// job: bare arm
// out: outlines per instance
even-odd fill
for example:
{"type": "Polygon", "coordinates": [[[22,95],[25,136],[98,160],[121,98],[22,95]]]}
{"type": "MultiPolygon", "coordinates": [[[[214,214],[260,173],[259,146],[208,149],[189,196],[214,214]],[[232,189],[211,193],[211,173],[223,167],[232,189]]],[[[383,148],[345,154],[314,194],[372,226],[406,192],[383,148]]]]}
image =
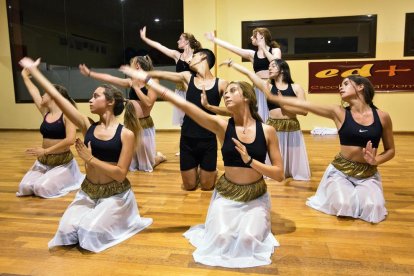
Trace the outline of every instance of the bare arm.
{"type": "Polygon", "coordinates": [[[213,32],[209,32],[205,34],[205,37],[212,42],[236,54],[240,56],[245,59],[247,59],[253,62],[254,54],[255,53],[253,50],[240,48],[220,39],[216,38],[213,32]]]}
{"type": "MultiPolygon", "coordinates": [[[[181,97],[177,95],[172,91],[156,82],[151,79],[146,84],[153,89],[161,98],[166,100],[170,102],[179,108],[183,111],[189,116],[198,124],[203,127],[213,132],[218,136],[221,141],[224,139],[224,135],[227,124],[227,122],[221,119],[214,115],[210,115],[199,108],[195,105],[187,101],[181,97]]],[[[150,75],[145,72],[141,70],[135,70],[127,66],[123,66],[120,70],[130,77],[138,79],[144,81],[150,75]]]]}
{"type": "Polygon", "coordinates": [[[30,73],[27,69],[24,68],[21,73],[23,78],[24,83],[30,94],[37,108],[43,116],[47,113],[47,108],[46,108],[41,105],[42,99],[39,90],[30,79],[31,78],[30,73]]]}
{"type": "Polygon", "coordinates": [[[384,150],[381,154],[377,155],[377,149],[373,148],[371,141],[368,142],[366,148],[363,149],[364,155],[365,160],[370,164],[375,165],[379,165],[384,163],[392,159],[395,155],[395,147],[392,126],[392,122],[390,117],[388,113],[378,110],[377,111],[380,118],[383,129],[382,139],[384,150]]]}
{"type": "Polygon", "coordinates": [[[257,160],[253,159],[249,156],[245,146],[236,139],[232,138],[236,146],[236,150],[239,152],[244,163],[247,163],[251,161],[250,167],[252,168],[261,174],[269,177],[277,181],[282,181],[284,178],[284,173],[283,164],[276,135],[274,134],[274,130],[272,127],[262,124],[265,134],[269,156],[271,161],[272,165],[268,165],[261,162],[257,160]]]}
{"type": "Polygon", "coordinates": [[[42,73],[38,70],[37,66],[40,61],[33,62],[33,60],[29,58],[25,57],[19,62],[21,66],[28,69],[28,70],[34,78],[54,100],[59,107],[67,118],[75,124],[82,132],[82,133],[86,133],[87,128],[91,125],[87,117],[83,115],[67,100],[62,96],[50,82],[49,80],[44,77],[42,73]]]}
{"type": "MultiPolygon", "coordinates": [[[[306,101],[305,93],[303,89],[300,85],[296,84],[292,84],[292,87],[297,98],[298,99],[305,101],[306,101]]],[[[286,110],[287,112],[297,114],[306,116],[308,113],[309,112],[302,110],[304,109],[297,108],[293,106],[285,105],[282,109],[282,110],[286,110]]]]}
{"type": "Polygon", "coordinates": [[[161,44],[160,43],[150,39],[146,36],[146,27],[143,27],[140,31],[140,36],[143,41],[147,44],[153,48],[154,48],[161,52],[165,55],[173,59],[174,59],[175,62],[177,62],[180,56],[180,52],[179,52],[176,50],[170,49],[161,44]]]}
{"type": "Polygon", "coordinates": [[[229,67],[233,68],[237,71],[247,76],[259,90],[263,91],[267,98],[267,94],[265,92],[269,92],[270,94],[269,86],[268,82],[264,80],[259,77],[253,72],[247,69],[243,66],[239,64],[236,63],[230,59],[227,60],[220,64],[220,66],[225,65],[229,67]]]}
{"type": "Polygon", "coordinates": [[[150,77],[158,79],[162,79],[171,81],[175,83],[183,83],[187,87],[191,77],[191,73],[188,71],[178,72],[180,73],[165,71],[150,71],[146,73],[150,76],[150,77]]]}
{"type": "MultiPolygon", "coordinates": [[[[222,116],[226,116],[231,117],[232,115],[232,114],[226,107],[220,106],[210,105],[208,101],[207,95],[205,91],[205,87],[203,85],[202,90],[201,99],[201,103],[203,106],[205,108],[210,111],[214,113],[222,116]]],[[[226,81],[226,85],[227,87],[227,83],[226,81]]]]}
{"type": "Polygon", "coordinates": [[[115,85],[125,88],[131,87],[131,80],[127,78],[127,79],[123,78],[119,78],[105,73],[101,73],[95,72],[91,70],[84,64],[79,64],[79,69],[81,74],[87,77],[90,77],[97,80],[115,85]]]}
{"type": "Polygon", "coordinates": [[[145,95],[142,91],[140,85],[141,87],[142,82],[138,80],[133,80],[132,84],[132,88],[133,88],[137,96],[142,103],[147,107],[152,107],[154,104],[157,98],[157,95],[155,91],[153,91],[153,89],[149,87],[147,95],[145,95]]]}
{"type": "Polygon", "coordinates": [[[280,59],[281,57],[281,52],[279,48],[272,48],[270,52],[267,48],[268,47],[270,47],[265,44],[265,39],[263,38],[259,41],[258,42],[258,48],[262,50],[265,56],[268,60],[270,62],[276,59],[280,59]]]}
{"type": "Polygon", "coordinates": [[[93,167],[99,171],[103,174],[119,182],[121,182],[125,179],[128,172],[129,164],[131,163],[132,157],[134,151],[135,137],[133,133],[129,130],[124,127],[121,133],[122,148],[120,156],[118,161],[116,165],[100,160],[92,156],[90,145],[86,146],[84,144],[80,139],[76,139],[76,144],[75,146],[79,156],[81,158],[86,162],[87,166],[93,167]]]}

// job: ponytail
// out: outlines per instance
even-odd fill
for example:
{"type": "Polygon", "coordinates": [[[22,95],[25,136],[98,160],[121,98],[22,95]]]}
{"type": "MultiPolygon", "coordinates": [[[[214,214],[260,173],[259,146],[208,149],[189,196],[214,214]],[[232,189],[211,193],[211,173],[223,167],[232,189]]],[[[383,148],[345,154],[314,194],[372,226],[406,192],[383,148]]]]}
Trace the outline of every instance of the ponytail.
{"type": "Polygon", "coordinates": [[[142,129],[141,125],[140,124],[139,119],[137,116],[135,108],[131,100],[126,100],[124,118],[124,123],[125,127],[132,131],[134,133],[136,140],[135,146],[138,146],[140,143],[140,136],[142,129]]]}

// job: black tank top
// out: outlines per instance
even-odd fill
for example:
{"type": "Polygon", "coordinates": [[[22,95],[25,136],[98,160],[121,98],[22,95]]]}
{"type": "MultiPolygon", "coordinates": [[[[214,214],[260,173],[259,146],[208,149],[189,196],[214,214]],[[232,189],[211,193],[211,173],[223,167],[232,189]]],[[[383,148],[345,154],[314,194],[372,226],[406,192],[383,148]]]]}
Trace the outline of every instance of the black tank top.
{"type": "Polygon", "coordinates": [[[181,54],[180,57],[177,61],[176,66],[176,72],[190,71],[190,68],[188,63],[182,60],[181,59],[181,54]]]}
{"type": "MultiPolygon", "coordinates": [[[[272,85],[271,92],[273,95],[277,95],[277,93],[278,89],[281,93],[283,96],[296,97],[296,95],[293,89],[292,84],[289,83],[287,89],[283,90],[279,90],[275,85],[276,84],[272,85]]],[[[278,104],[267,100],[267,103],[269,111],[275,109],[280,108],[280,106],[278,104]]]]}
{"type": "MultiPolygon", "coordinates": [[[[129,99],[131,100],[135,100],[140,101],[140,100],[135,91],[134,88],[131,87],[129,93],[129,99]]],[[[145,96],[146,95],[148,94],[148,90],[145,86],[141,88],[141,90],[145,96]]]]}
{"type": "Polygon", "coordinates": [[[44,117],[44,119],[40,127],[40,131],[43,137],[43,138],[54,139],[65,139],[66,137],[66,131],[63,119],[63,112],[62,114],[59,118],[59,119],[51,123],[50,123],[46,121],[46,116],[50,113],[48,112],[44,117]]]}
{"type": "Polygon", "coordinates": [[[119,124],[116,131],[115,135],[111,139],[107,140],[100,140],[94,136],[94,131],[99,122],[98,122],[91,125],[88,129],[85,135],[84,144],[87,145],[91,142],[92,155],[96,158],[102,161],[111,162],[118,162],[121,153],[122,147],[121,134],[123,125],[119,124]]]}
{"type": "Polygon", "coordinates": [[[230,117],[226,131],[224,141],[221,150],[224,162],[224,166],[237,167],[251,167],[244,163],[241,157],[239,152],[235,148],[235,144],[231,138],[234,138],[240,141],[246,148],[249,155],[254,159],[264,163],[266,158],[267,150],[267,145],[263,129],[262,123],[256,120],[256,136],[253,142],[249,144],[241,142],[238,138],[236,132],[234,119],[230,117]]]}
{"type": "MultiPolygon", "coordinates": [[[[270,63],[266,56],[263,58],[259,58],[258,55],[258,51],[256,51],[254,55],[253,66],[254,72],[258,72],[263,70],[267,70],[269,69],[269,65],[270,63]]],[[[270,46],[269,51],[271,53],[272,53],[272,49],[270,46]]]]}
{"type": "Polygon", "coordinates": [[[196,73],[190,69],[190,67],[188,63],[182,60],[181,59],[181,54],[180,57],[177,61],[176,66],[176,72],[178,72],[189,71],[192,75],[196,75],[196,73]]]}
{"type": "MultiPolygon", "coordinates": [[[[214,138],[216,134],[202,127],[192,120],[189,116],[185,115],[183,121],[181,130],[181,134],[184,136],[196,138],[214,138]]],[[[201,109],[210,114],[214,114],[214,113],[204,108],[201,103],[201,95],[202,91],[195,86],[194,81],[194,76],[191,77],[186,94],[186,100],[194,104],[201,109]]],[[[216,78],[214,86],[210,90],[206,90],[207,98],[210,105],[219,106],[221,98],[218,85],[220,79],[216,78]]]]}
{"type": "Polygon", "coordinates": [[[353,146],[357,146],[365,148],[368,141],[372,142],[374,148],[378,148],[379,143],[382,136],[382,127],[381,122],[376,109],[371,107],[373,113],[374,121],[370,126],[364,126],[359,124],[353,119],[349,106],[345,110],[345,119],[341,127],[338,132],[340,140],[341,145],[353,146]]]}

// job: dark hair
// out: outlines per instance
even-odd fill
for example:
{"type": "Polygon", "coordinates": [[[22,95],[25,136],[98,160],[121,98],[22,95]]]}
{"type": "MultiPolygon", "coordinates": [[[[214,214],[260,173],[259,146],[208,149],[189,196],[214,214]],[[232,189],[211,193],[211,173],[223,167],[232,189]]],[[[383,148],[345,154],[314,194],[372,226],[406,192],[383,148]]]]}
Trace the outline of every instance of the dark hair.
{"type": "Polygon", "coordinates": [[[202,47],[201,43],[197,40],[193,34],[184,32],[186,33],[182,33],[182,36],[188,41],[189,41],[190,48],[196,51],[202,48],[202,47]]]}
{"type": "Polygon", "coordinates": [[[69,95],[67,89],[63,86],[56,84],[52,84],[58,92],[74,106],[77,107],[76,104],[76,103],[69,95]]]}
{"type": "Polygon", "coordinates": [[[355,84],[360,85],[362,84],[364,86],[363,91],[364,100],[368,105],[377,109],[377,107],[373,104],[373,100],[375,93],[374,87],[370,80],[366,78],[359,75],[350,75],[346,77],[343,79],[348,79],[355,83],[355,84]]]}
{"type": "Polygon", "coordinates": [[[140,143],[139,142],[139,135],[142,129],[139,122],[139,119],[136,114],[135,108],[132,102],[128,100],[124,99],[122,92],[115,87],[108,84],[104,84],[100,86],[105,89],[103,93],[107,101],[114,101],[113,111],[115,116],[121,115],[125,107],[124,121],[125,127],[131,130],[134,134],[136,138],[136,144],[140,143]]]}
{"type": "Polygon", "coordinates": [[[130,59],[130,64],[134,65],[137,63],[139,64],[141,68],[145,71],[152,71],[153,69],[153,64],[151,59],[148,54],[144,56],[136,56],[130,59]]]}
{"type": "Polygon", "coordinates": [[[252,116],[256,121],[263,122],[262,119],[258,113],[257,101],[255,92],[253,86],[248,83],[244,81],[231,81],[228,85],[227,87],[232,84],[236,84],[237,85],[241,88],[243,97],[247,99],[248,99],[249,107],[250,112],[252,116]]]}
{"type": "Polygon", "coordinates": [[[272,41],[272,37],[270,31],[266,28],[255,28],[253,31],[253,36],[256,36],[257,33],[260,33],[265,39],[265,44],[273,48],[280,48],[280,46],[276,41],[272,41]]]}
{"type": "Polygon", "coordinates": [[[210,69],[215,65],[215,57],[214,53],[210,50],[205,48],[202,48],[194,52],[194,54],[196,53],[200,53],[206,56],[206,58],[208,65],[210,69]]]}
{"type": "MultiPolygon", "coordinates": [[[[276,65],[279,69],[279,74],[282,74],[282,81],[286,83],[291,84],[295,82],[292,79],[290,71],[290,68],[288,64],[285,60],[281,59],[275,59],[271,62],[275,62],[276,65]]],[[[274,85],[276,80],[272,79],[271,82],[272,85],[274,85]]]]}

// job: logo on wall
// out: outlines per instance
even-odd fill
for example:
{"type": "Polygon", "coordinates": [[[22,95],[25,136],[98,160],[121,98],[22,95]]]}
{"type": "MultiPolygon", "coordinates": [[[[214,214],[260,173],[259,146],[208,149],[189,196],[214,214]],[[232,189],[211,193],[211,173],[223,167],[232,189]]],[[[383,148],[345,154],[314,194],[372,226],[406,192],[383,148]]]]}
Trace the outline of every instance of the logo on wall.
{"type": "Polygon", "coordinates": [[[375,88],[376,92],[414,92],[414,60],[377,60],[373,61],[338,62],[309,62],[309,93],[335,93],[339,91],[339,87],[343,79],[344,78],[352,74],[358,74],[367,78],[371,81],[375,88]]]}

